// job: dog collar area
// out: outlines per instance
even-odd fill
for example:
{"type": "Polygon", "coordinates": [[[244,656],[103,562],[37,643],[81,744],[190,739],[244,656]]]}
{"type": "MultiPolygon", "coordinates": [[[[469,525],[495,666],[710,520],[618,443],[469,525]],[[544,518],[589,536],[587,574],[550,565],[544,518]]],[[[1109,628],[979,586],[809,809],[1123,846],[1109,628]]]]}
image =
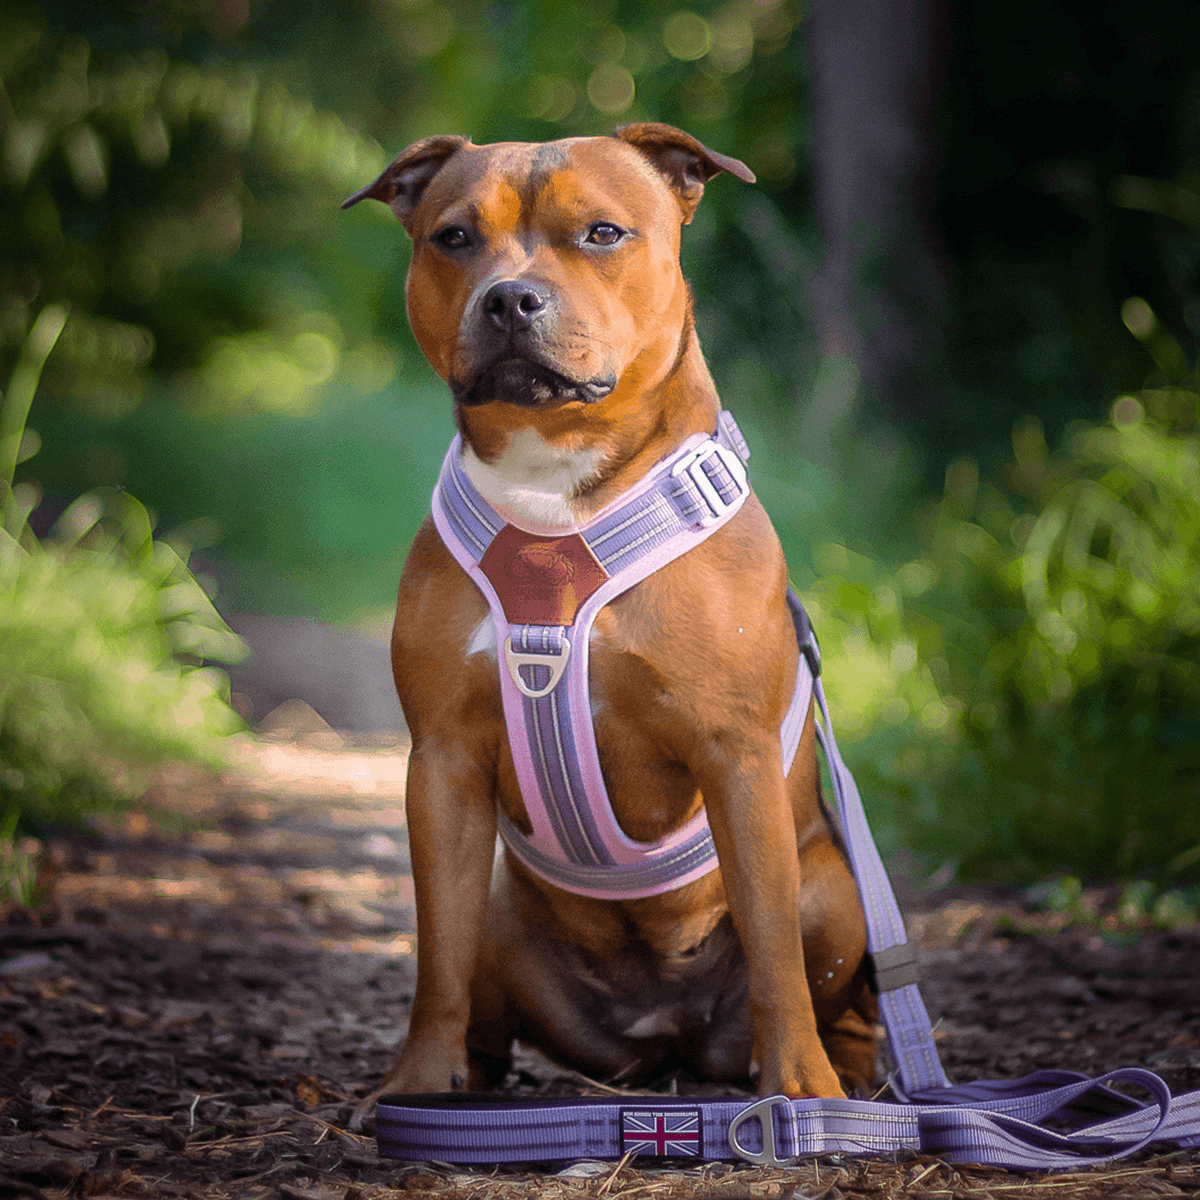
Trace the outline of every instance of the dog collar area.
{"type": "Polygon", "coordinates": [[[503,637],[504,658],[514,684],[523,695],[534,700],[554,691],[566,668],[573,643],[581,642],[578,627],[566,638],[542,631],[571,630],[577,623],[584,605],[600,588],[614,580],[628,580],[618,591],[624,591],[645,575],[636,567],[649,556],[654,570],[694,546],[735,514],[750,492],[743,461],[731,447],[707,437],[699,445],[686,447],[658,465],[641,481],[583,527],[561,535],[543,535],[506,521],[478,560],[478,567],[494,589],[508,627],[521,627],[516,647],[511,631],[503,637]]]}

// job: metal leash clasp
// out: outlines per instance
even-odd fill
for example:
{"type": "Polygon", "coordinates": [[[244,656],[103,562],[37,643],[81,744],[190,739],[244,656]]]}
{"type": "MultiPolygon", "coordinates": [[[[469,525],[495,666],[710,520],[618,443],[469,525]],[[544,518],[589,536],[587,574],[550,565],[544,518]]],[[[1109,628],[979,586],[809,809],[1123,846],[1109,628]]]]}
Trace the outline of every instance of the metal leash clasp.
{"type": "Polygon", "coordinates": [[[798,1144],[795,1111],[789,1098],[783,1095],[774,1095],[754,1102],[738,1113],[730,1123],[728,1136],[729,1146],[735,1155],[755,1165],[780,1167],[793,1165],[799,1161],[799,1157],[780,1158],[777,1153],[778,1142],[774,1124],[774,1111],[777,1104],[785,1107],[791,1127],[791,1140],[793,1145],[798,1144]],[[761,1125],[763,1147],[762,1151],[756,1152],[745,1148],[738,1140],[737,1135],[743,1124],[754,1117],[761,1125]]]}

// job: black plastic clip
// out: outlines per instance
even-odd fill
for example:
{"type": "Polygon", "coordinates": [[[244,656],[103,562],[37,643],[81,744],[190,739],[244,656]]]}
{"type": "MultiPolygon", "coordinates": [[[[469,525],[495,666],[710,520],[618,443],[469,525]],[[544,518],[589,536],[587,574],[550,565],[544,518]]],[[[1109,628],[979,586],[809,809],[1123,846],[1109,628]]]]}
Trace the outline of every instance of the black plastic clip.
{"type": "Polygon", "coordinates": [[[789,588],[788,601],[800,651],[807,661],[814,680],[821,675],[821,654],[818,640],[812,622],[794,590],[789,588]]]}

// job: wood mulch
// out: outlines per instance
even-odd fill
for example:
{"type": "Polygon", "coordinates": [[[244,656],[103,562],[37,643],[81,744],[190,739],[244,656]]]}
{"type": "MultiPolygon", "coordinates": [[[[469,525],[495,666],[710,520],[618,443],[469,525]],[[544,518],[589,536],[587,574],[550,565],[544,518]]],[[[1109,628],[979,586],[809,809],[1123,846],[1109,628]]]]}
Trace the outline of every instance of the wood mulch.
{"type": "MultiPolygon", "coordinates": [[[[691,1169],[595,1164],[560,1173],[402,1165],[377,1158],[372,1138],[347,1130],[350,1107],[388,1065],[405,1024],[415,979],[413,901],[403,814],[404,745],[380,739],[345,738],[298,721],[243,747],[239,769],[220,779],[165,776],[148,797],[147,806],[180,819],[167,827],[138,813],[97,826],[95,835],[47,842],[46,894],[36,909],[0,908],[0,1197],[157,1197],[352,1200],[435,1195],[451,1200],[615,1198],[864,1197],[1054,1198],[1200,1195],[1200,1152],[1157,1154],[1098,1170],[1041,1177],[950,1165],[917,1155],[899,1161],[821,1159],[787,1170],[716,1164],[691,1169]]],[[[1151,1067],[1176,1090],[1200,1088],[1200,929],[1193,923],[1169,929],[1118,923],[1105,893],[1089,894],[1075,917],[1030,913],[1013,895],[945,891],[915,898],[910,924],[922,947],[927,999],[951,1078],[1009,1077],[1054,1065],[1095,1073],[1129,1064],[1151,1067]]],[[[580,1092],[580,1080],[527,1053],[515,1085],[580,1092]]]]}

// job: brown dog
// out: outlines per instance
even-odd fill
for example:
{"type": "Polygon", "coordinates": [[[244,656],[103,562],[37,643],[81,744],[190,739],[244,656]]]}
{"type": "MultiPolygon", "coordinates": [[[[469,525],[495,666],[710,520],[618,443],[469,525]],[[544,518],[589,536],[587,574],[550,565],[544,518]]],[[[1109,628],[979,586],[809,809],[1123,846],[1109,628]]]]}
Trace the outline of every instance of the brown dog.
{"type": "MultiPolygon", "coordinates": [[[[720,868],[665,894],[633,900],[597,900],[552,887],[508,853],[494,863],[498,809],[525,832],[530,829],[505,731],[492,620],[482,595],[427,520],[412,546],[401,580],[392,647],[395,681],[413,739],[407,802],[418,919],[418,982],[406,1044],[377,1094],[496,1086],[509,1066],[514,1036],[595,1077],[637,1083],[670,1062],[712,1081],[756,1081],[761,1094],[838,1096],[873,1077],[875,1004],[866,982],[864,920],[857,891],[822,804],[811,711],[794,766],[784,778],[778,730],[795,682],[798,650],[785,602],[786,572],[779,541],[754,496],[714,535],[601,609],[591,639],[591,698],[600,759],[615,814],[628,837],[653,842],[706,808],[720,868]]],[[[527,530],[560,530],[584,523],[694,433],[712,433],[720,405],[698,343],[678,258],[681,226],[689,223],[706,183],[723,169],[753,182],[749,169],[667,125],[638,123],[607,137],[477,146],[460,137],[434,137],[411,146],[348,205],[368,196],[389,203],[414,241],[406,295],[412,328],[429,361],[451,387],[467,476],[499,513],[527,530]]]]}

